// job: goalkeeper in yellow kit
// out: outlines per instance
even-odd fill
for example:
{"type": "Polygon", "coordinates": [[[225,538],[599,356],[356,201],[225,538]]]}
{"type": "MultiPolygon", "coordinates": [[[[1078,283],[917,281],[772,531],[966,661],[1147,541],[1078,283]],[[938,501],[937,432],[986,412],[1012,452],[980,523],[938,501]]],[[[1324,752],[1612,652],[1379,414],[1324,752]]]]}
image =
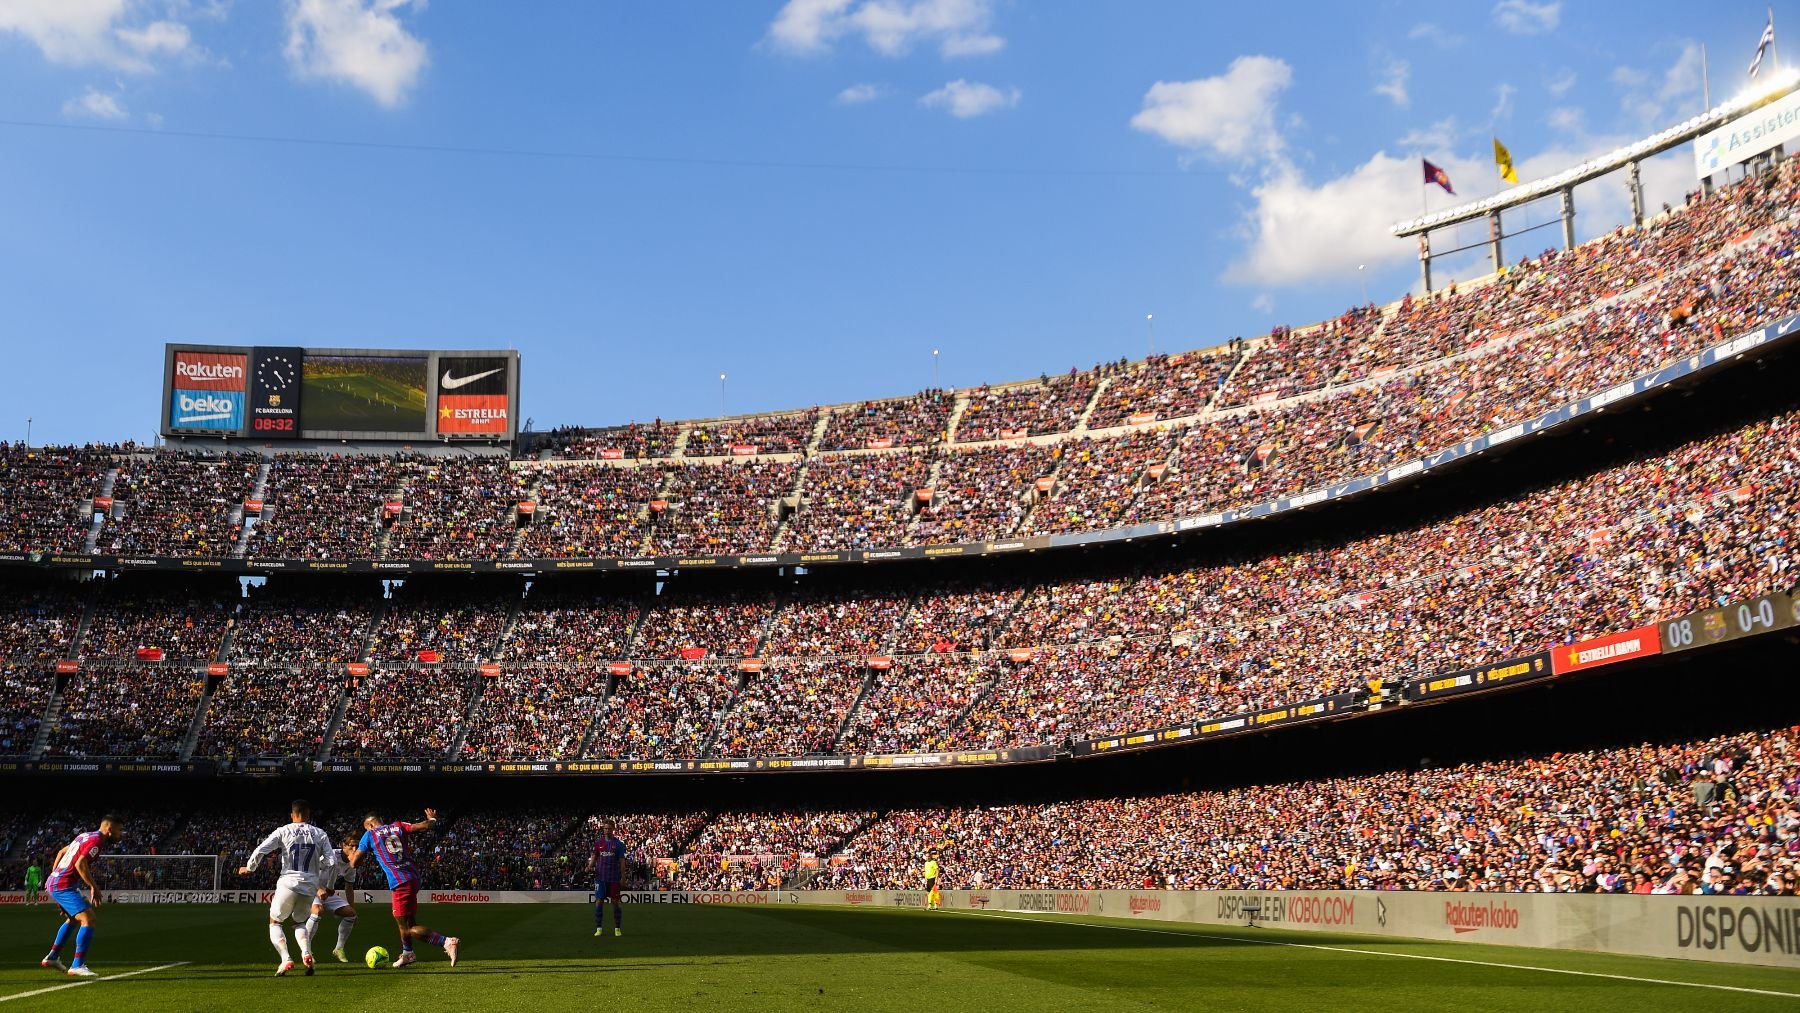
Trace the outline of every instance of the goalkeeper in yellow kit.
{"type": "Polygon", "coordinates": [[[937,855],[934,853],[928,856],[924,864],[924,875],[926,896],[926,906],[928,910],[936,910],[941,909],[941,895],[937,885],[940,871],[937,855]]]}

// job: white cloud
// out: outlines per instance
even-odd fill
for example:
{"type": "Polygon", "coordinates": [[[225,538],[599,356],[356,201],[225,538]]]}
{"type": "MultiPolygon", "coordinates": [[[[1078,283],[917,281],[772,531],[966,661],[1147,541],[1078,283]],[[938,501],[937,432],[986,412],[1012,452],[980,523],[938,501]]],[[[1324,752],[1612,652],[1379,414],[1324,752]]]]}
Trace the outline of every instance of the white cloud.
{"type": "Polygon", "coordinates": [[[1407,89],[1410,67],[1407,61],[1395,58],[1388,58],[1378,70],[1377,81],[1373,89],[1374,94],[1386,96],[1398,107],[1405,108],[1409,106],[1410,100],[1407,89]]]}
{"type": "Polygon", "coordinates": [[[1583,111],[1575,107],[1558,107],[1551,110],[1547,117],[1546,123],[1554,129],[1577,134],[1581,133],[1585,128],[1585,121],[1583,111]]]}
{"type": "Polygon", "coordinates": [[[186,25],[175,21],[164,20],[150,23],[138,28],[122,28],[115,31],[116,36],[129,48],[140,55],[179,54],[189,51],[192,44],[191,32],[186,25]]]}
{"type": "Polygon", "coordinates": [[[1413,26],[1408,33],[1408,39],[1416,41],[1425,41],[1442,49],[1448,49],[1458,47],[1465,41],[1464,36],[1450,31],[1434,23],[1423,22],[1413,26]]]}
{"type": "MultiPolygon", "coordinates": [[[[1393,266],[1416,260],[1416,243],[1389,235],[1391,224],[1418,216],[1421,210],[1420,167],[1416,157],[1394,157],[1381,150],[1361,165],[1340,176],[1313,185],[1289,167],[1272,174],[1250,191],[1255,205],[1247,211],[1243,225],[1249,248],[1225,273],[1229,282],[1278,288],[1313,283],[1324,277],[1342,281],[1355,273],[1358,264],[1393,266]]],[[[1433,208],[1451,206],[1491,192],[1494,178],[1493,160],[1484,140],[1474,155],[1445,154],[1431,159],[1445,169],[1459,188],[1459,196],[1451,197],[1434,188],[1424,191],[1433,208]]],[[[1618,173],[1585,184],[1577,190],[1577,204],[1584,235],[1595,235],[1629,218],[1629,199],[1618,173]]],[[[1547,149],[1517,163],[1521,180],[1537,179],[1634,140],[1635,134],[1582,139],[1577,147],[1547,149]]],[[[1684,150],[1641,163],[1647,202],[1678,201],[1691,181],[1692,165],[1684,150]]],[[[1464,277],[1486,272],[1479,249],[1466,258],[1447,261],[1438,268],[1440,281],[1467,267],[1464,277]]],[[[1517,258],[1533,240],[1517,239],[1506,247],[1510,259],[1517,258]]],[[[1520,221],[1513,212],[1506,220],[1510,229],[1520,221]]],[[[1435,244],[1445,245],[1449,238],[1439,234],[1435,244]]]]}
{"type": "Polygon", "coordinates": [[[1545,83],[1546,90],[1551,96],[1559,98],[1572,90],[1578,80],[1575,72],[1571,69],[1564,68],[1553,77],[1545,83]]]}
{"type": "Polygon", "coordinates": [[[1534,3],[1529,0],[1500,0],[1490,12],[1494,22],[1505,31],[1518,35],[1535,35],[1553,32],[1560,25],[1561,3],[1557,0],[1541,3],[1534,3]]]}
{"type": "Polygon", "coordinates": [[[1260,293],[1251,300],[1251,307],[1256,310],[1265,314],[1273,312],[1274,306],[1274,301],[1272,297],[1268,292],[1260,293]]]}
{"type": "Polygon", "coordinates": [[[1264,56],[1240,56],[1219,76],[1183,82],[1156,82],[1145,95],[1142,108],[1130,121],[1134,128],[1158,136],[1168,143],[1232,160],[1280,156],[1284,149],[1281,132],[1276,128],[1274,115],[1277,99],[1292,81],[1292,69],[1281,59],[1264,56]]]}
{"type": "Polygon", "coordinates": [[[65,116],[80,118],[90,118],[114,121],[127,119],[128,113],[117,95],[101,92],[90,85],[83,95],[69,99],[62,105],[62,111],[65,116]]]}
{"type": "Polygon", "coordinates": [[[382,105],[391,108],[403,103],[429,61],[427,44],[402,25],[398,14],[410,7],[415,13],[426,8],[426,0],[288,0],[286,58],[294,73],[304,79],[319,79],[346,83],[364,91],[382,105]]]}
{"type": "Polygon", "coordinates": [[[1509,83],[1503,82],[1495,87],[1496,101],[1489,115],[1490,124],[1495,124],[1504,119],[1510,119],[1513,111],[1512,99],[1516,93],[1517,89],[1509,83]]]}
{"type": "Polygon", "coordinates": [[[129,73],[149,73],[156,69],[155,59],[199,56],[187,26],[171,17],[187,10],[184,4],[172,2],[165,6],[172,19],[144,20],[142,12],[146,5],[136,0],[0,0],[0,32],[18,33],[33,43],[50,63],[75,66],[98,66],[129,73]]]}
{"type": "Polygon", "coordinates": [[[1023,96],[1020,90],[1015,87],[1004,91],[988,84],[957,79],[922,97],[919,104],[929,108],[944,108],[957,118],[967,119],[1017,105],[1023,96]]]}
{"type": "Polygon", "coordinates": [[[887,89],[880,85],[868,83],[858,83],[841,90],[836,97],[836,102],[841,105],[853,105],[867,103],[878,99],[887,94],[887,89]]]}
{"type": "Polygon", "coordinates": [[[1401,149],[1429,153],[1452,150],[1462,133],[1455,116],[1449,116],[1421,128],[1413,128],[1399,138],[1396,143],[1401,149]]]}
{"type": "Polygon", "coordinates": [[[889,57],[902,55],[921,43],[935,42],[945,58],[991,54],[1005,47],[1005,39],[991,32],[993,0],[787,0],[768,27],[764,42],[777,50],[799,54],[828,53],[839,39],[858,38],[876,52],[889,57]]]}
{"type": "Polygon", "coordinates": [[[1610,73],[1610,80],[1619,89],[1621,106],[1627,117],[1644,126],[1659,126],[1686,113],[1698,112],[1702,93],[1702,55],[1698,43],[1686,42],[1671,65],[1663,71],[1658,82],[1652,73],[1633,66],[1618,66],[1610,73]]]}
{"type": "Polygon", "coordinates": [[[164,124],[164,116],[159,113],[152,112],[145,115],[145,121],[152,129],[160,129],[164,124]]]}

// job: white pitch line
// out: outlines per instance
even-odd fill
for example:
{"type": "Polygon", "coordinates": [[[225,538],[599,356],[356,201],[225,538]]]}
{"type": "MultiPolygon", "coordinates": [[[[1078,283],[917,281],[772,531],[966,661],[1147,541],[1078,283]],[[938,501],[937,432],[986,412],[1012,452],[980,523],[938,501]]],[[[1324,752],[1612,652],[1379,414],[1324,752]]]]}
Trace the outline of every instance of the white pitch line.
{"type": "Polygon", "coordinates": [[[61,990],[139,975],[186,965],[189,961],[182,961],[94,978],[86,979],[15,994],[0,996],[0,1002],[8,1001],[41,995],[61,990]]]}
{"type": "Polygon", "coordinates": [[[1215,940],[1376,956],[1429,961],[1645,983],[1718,990],[1776,997],[1800,999],[1800,994],[1747,987],[1576,970],[1409,953],[1370,950],[1352,947],[1313,944],[1201,932],[1193,932],[1077,921],[1058,918],[1038,918],[1000,912],[972,911],[951,913],[1039,923],[1049,922],[1062,925],[1215,940]]]}

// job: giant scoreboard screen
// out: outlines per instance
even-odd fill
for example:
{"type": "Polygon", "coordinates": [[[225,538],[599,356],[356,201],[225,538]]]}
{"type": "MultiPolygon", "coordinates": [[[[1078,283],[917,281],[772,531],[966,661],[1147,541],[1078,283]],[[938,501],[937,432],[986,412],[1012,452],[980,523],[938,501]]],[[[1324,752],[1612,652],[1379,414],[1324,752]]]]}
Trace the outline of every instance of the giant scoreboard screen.
{"type": "Polygon", "coordinates": [[[517,434],[520,360],[515,351],[427,351],[169,344],[166,348],[160,431],[166,436],[207,436],[257,439],[510,440],[517,434]]]}

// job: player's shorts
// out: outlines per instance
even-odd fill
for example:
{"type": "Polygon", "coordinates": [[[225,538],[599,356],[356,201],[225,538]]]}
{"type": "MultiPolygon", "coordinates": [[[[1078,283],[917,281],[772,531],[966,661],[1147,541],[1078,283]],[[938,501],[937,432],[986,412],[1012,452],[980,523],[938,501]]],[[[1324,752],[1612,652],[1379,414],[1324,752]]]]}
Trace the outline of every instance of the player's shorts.
{"type": "Polygon", "coordinates": [[[393,885],[392,890],[391,907],[394,917],[412,917],[416,915],[418,885],[417,881],[408,881],[393,885]]]}
{"type": "Polygon", "coordinates": [[[596,882],[594,889],[595,902],[610,901],[617,904],[621,897],[621,883],[617,881],[609,882],[596,882]]]}
{"type": "Polygon", "coordinates": [[[930,892],[936,889],[937,877],[925,879],[925,888],[926,892],[930,892]]]}
{"type": "Polygon", "coordinates": [[[92,907],[89,896],[77,888],[53,890],[48,894],[67,915],[74,916],[92,907]]]}
{"type": "Polygon", "coordinates": [[[341,893],[335,892],[326,897],[316,899],[316,903],[322,905],[327,912],[334,914],[352,907],[351,902],[341,893]]]}
{"type": "Polygon", "coordinates": [[[316,897],[316,885],[308,881],[293,881],[284,878],[278,882],[272,894],[269,915],[272,921],[281,922],[291,919],[298,922],[305,920],[316,897]]]}

